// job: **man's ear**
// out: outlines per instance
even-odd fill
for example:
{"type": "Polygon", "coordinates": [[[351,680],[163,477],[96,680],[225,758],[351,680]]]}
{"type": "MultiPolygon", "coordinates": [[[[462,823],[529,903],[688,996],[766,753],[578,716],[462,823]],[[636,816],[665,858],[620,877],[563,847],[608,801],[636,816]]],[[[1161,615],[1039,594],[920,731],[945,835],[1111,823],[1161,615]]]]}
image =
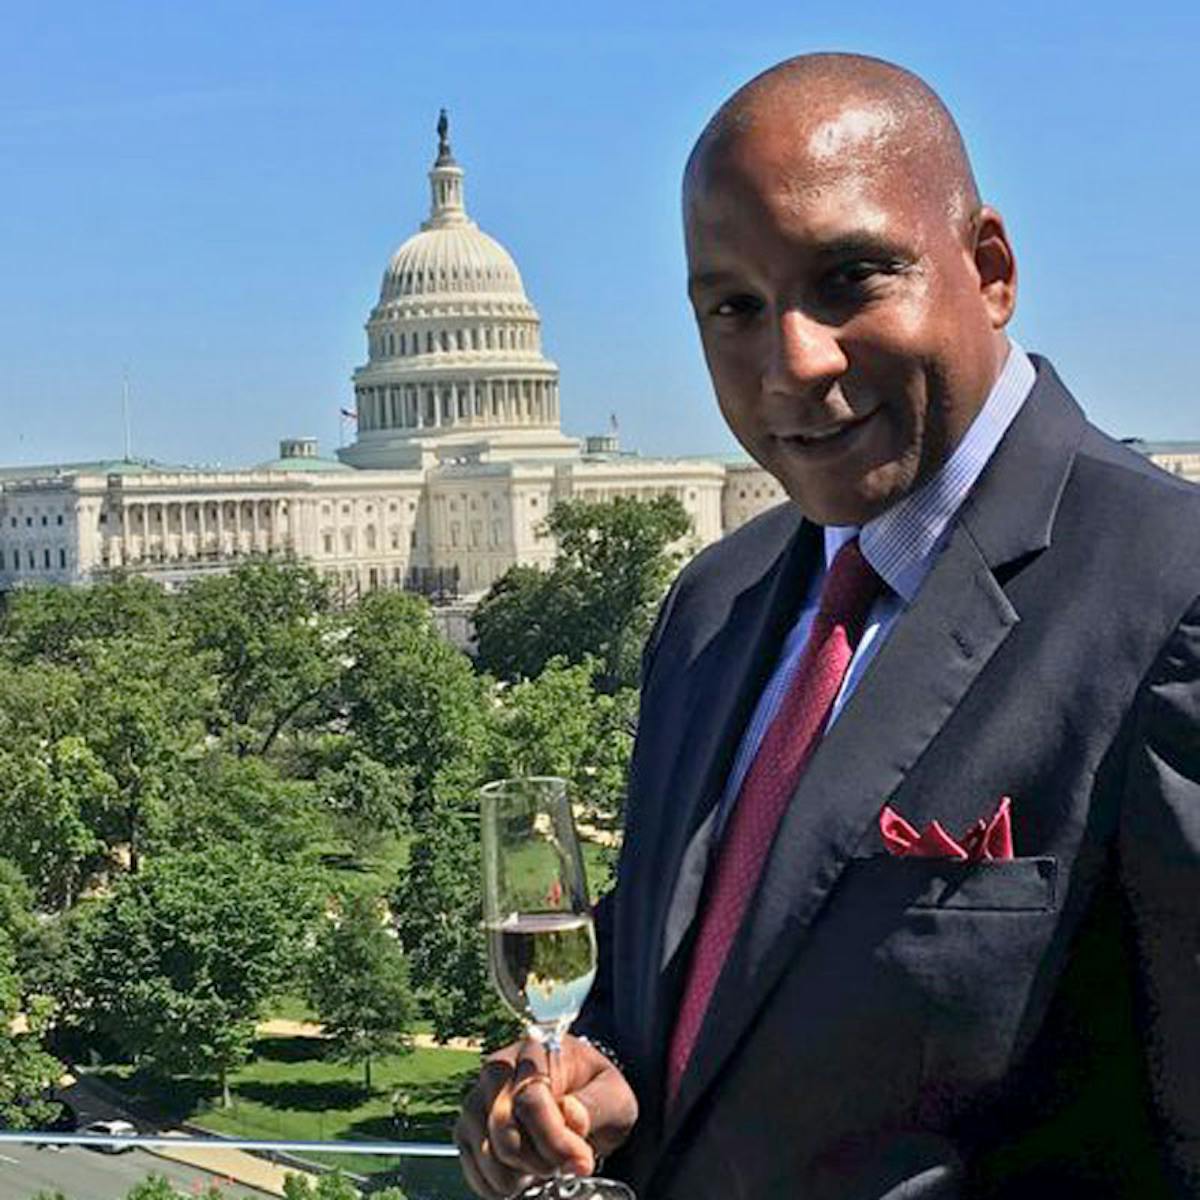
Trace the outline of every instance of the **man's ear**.
{"type": "Polygon", "coordinates": [[[979,277],[981,294],[994,329],[1001,329],[1009,322],[1015,309],[1017,289],[1017,272],[1015,258],[1002,218],[997,211],[985,205],[977,213],[972,224],[974,262],[979,277]]]}

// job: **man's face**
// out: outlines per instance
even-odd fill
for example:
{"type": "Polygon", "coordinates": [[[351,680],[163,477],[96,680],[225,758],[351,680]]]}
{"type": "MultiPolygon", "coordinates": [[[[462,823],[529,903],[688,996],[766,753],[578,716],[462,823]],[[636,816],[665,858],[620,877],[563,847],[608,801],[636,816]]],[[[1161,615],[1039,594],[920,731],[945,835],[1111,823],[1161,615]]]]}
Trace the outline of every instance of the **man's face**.
{"type": "Polygon", "coordinates": [[[977,414],[1003,361],[1002,315],[982,282],[967,214],[953,214],[943,194],[923,185],[919,163],[879,144],[878,115],[848,108],[823,122],[761,121],[706,153],[684,196],[689,290],[720,408],[731,429],[749,454],[778,479],[807,517],[821,524],[861,525],[893,504],[938,469],[977,414]]]}

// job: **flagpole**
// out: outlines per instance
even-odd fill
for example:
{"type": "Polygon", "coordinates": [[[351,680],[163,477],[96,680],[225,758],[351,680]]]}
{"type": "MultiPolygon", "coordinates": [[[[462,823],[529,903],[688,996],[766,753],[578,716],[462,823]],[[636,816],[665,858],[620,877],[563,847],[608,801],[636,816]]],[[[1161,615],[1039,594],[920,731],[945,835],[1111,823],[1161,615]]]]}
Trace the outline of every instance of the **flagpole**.
{"type": "Polygon", "coordinates": [[[122,412],[123,416],[124,444],[124,459],[127,463],[131,460],[130,394],[129,371],[127,364],[123,370],[122,412]]]}

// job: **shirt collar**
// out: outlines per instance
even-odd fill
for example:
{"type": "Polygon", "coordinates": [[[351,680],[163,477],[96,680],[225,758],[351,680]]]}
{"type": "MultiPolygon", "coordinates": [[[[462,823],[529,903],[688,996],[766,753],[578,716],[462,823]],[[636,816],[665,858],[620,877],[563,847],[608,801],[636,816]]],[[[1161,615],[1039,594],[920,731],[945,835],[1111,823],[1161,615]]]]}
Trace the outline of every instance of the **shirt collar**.
{"type": "Polygon", "coordinates": [[[959,507],[989,461],[1032,388],[1037,372],[1024,350],[1010,338],[1007,358],[981,409],[948,460],[924,484],[862,527],[829,526],[825,528],[825,556],[827,568],[842,545],[857,534],[865,558],[893,591],[909,604],[923,581],[959,507]]]}

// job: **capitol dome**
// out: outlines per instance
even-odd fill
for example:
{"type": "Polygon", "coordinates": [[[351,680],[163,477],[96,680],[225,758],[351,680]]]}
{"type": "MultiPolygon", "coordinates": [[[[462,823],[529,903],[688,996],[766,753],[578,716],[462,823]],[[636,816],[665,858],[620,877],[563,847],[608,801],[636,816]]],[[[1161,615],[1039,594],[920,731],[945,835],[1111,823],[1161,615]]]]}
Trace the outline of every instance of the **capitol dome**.
{"type": "Polygon", "coordinates": [[[430,173],[431,208],[428,220],[394,252],[384,273],[378,301],[367,322],[368,361],[354,373],[358,437],[353,445],[338,452],[343,461],[362,467],[416,466],[428,452],[453,457],[455,446],[473,446],[472,453],[519,452],[556,455],[577,452],[578,443],[560,434],[557,366],[542,354],[540,317],[525,292],[519,269],[508,251],[467,216],[464,199],[464,172],[451,153],[445,111],[438,122],[438,153],[430,173]]]}
{"type": "Polygon", "coordinates": [[[482,231],[471,221],[460,224],[426,228],[409,239],[396,251],[385,274],[379,302],[384,305],[412,297],[488,297],[526,299],[518,267],[503,246],[482,231]]]}

